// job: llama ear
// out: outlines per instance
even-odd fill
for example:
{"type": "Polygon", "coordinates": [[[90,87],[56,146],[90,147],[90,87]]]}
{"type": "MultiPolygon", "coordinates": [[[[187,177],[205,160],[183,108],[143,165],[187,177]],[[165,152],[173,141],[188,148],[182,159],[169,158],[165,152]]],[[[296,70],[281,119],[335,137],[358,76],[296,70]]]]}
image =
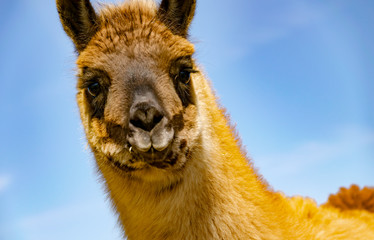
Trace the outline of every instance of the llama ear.
{"type": "Polygon", "coordinates": [[[98,19],[94,9],[91,4],[89,0],[56,0],[57,9],[60,17],[61,22],[66,33],[73,41],[75,45],[77,51],[80,52],[84,49],[90,40],[97,30],[97,25],[98,19]]]}
{"type": "Polygon", "coordinates": [[[158,11],[158,16],[160,16],[161,21],[165,23],[172,31],[174,34],[179,35],[183,37],[186,37],[188,33],[188,28],[194,16],[196,5],[196,0],[162,0],[160,7],[158,11]]]}

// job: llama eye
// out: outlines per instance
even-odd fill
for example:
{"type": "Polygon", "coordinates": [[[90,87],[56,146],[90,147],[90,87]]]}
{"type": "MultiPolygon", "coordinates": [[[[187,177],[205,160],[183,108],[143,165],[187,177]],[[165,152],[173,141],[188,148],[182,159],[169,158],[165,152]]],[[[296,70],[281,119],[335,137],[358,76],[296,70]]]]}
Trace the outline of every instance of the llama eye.
{"type": "Polygon", "coordinates": [[[87,87],[87,90],[89,94],[93,97],[95,97],[99,95],[101,91],[101,87],[99,83],[95,82],[96,83],[93,83],[87,87]]]}
{"type": "Polygon", "coordinates": [[[190,74],[192,74],[188,71],[180,71],[178,75],[176,77],[177,80],[184,84],[188,84],[190,81],[190,74]]]}

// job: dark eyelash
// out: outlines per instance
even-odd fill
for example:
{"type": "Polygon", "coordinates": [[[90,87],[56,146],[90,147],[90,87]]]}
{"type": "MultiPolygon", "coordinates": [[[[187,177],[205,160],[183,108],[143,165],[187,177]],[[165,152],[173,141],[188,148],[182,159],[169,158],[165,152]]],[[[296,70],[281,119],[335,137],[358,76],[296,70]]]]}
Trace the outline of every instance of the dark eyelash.
{"type": "Polygon", "coordinates": [[[103,86],[109,86],[110,84],[110,78],[108,74],[104,70],[93,68],[83,67],[81,75],[79,77],[78,84],[78,88],[81,89],[85,89],[94,83],[98,83],[102,85],[103,86]]]}
{"type": "Polygon", "coordinates": [[[92,78],[83,79],[82,84],[80,87],[81,89],[85,89],[89,87],[91,85],[95,83],[100,83],[99,78],[100,77],[90,77],[92,78]]]}
{"type": "Polygon", "coordinates": [[[181,71],[185,71],[191,73],[195,73],[199,72],[199,71],[192,68],[183,68],[182,66],[181,71]]]}

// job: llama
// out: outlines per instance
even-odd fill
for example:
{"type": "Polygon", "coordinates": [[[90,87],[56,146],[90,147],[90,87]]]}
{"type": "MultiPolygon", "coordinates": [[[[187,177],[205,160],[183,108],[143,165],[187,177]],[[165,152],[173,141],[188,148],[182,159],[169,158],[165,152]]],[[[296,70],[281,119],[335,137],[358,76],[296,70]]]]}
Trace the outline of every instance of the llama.
{"type": "Polygon", "coordinates": [[[158,5],[152,1],[131,0],[122,4],[105,6],[97,13],[88,0],[57,0],[57,7],[64,30],[74,43],[78,55],[77,64],[78,73],[77,100],[86,137],[124,232],[128,239],[332,239],[374,239],[374,190],[368,187],[362,191],[356,188],[331,197],[331,201],[322,206],[317,206],[313,200],[300,197],[289,198],[274,190],[257,174],[240,145],[239,140],[224,111],[219,105],[209,83],[193,59],[194,47],[188,40],[188,29],[194,15],[196,0],[164,0],[158,5]],[[351,205],[341,203],[350,198],[356,199],[351,205]]]}

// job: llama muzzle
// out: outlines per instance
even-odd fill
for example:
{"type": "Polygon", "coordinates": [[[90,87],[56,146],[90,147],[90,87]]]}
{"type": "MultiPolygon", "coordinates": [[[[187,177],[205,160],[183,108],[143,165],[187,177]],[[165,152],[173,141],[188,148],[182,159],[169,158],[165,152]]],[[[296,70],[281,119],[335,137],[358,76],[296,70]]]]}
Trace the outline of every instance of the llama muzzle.
{"type": "Polygon", "coordinates": [[[171,144],[174,137],[174,130],[170,123],[170,120],[163,114],[163,110],[158,103],[153,93],[149,91],[143,92],[145,93],[135,95],[133,103],[130,109],[130,115],[128,139],[129,144],[132,146],[132,151],[136,151],[144,157],[147,157],[148,153],[152,153],[152,156],[167,149],[171,144]]]}

